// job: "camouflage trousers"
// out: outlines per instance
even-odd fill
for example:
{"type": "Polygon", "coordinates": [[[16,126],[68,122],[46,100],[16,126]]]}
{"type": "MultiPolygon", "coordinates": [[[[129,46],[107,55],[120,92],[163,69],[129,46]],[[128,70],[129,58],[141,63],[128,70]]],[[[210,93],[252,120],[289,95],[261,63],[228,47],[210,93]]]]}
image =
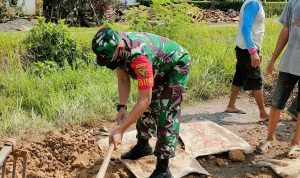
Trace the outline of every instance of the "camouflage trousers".
{"type": "Polygon", "coordinates": [[[179,84],[166,84],[158,87],[154,87],[152,97],[152,101],[147,111],[138,119],[136,127],[138,132],[137,137],[139,139],[149,139],[153,136],[157,136],[157,140],[154,153],[158,158],[163,159],[167,159],[175,156],[175,150],[178,143],[179,131],[180,124],[181,120],[181,110],[180,106],[182,99],[182,94],[184,90],[183,86],[179,84]]]}

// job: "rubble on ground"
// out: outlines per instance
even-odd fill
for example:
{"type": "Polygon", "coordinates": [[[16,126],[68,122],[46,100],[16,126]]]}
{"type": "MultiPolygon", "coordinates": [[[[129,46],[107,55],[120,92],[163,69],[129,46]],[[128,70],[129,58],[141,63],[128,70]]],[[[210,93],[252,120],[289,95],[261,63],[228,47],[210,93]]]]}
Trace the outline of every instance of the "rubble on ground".
{"type": "Polygon", "coordinates": [[[193,17],[198,21],[204,21],[212,23],[225,22],[238,22],[239,20],[239,12],[236,11],[232,9],[229,9],[227,12],[216,9],[217,10],[207,9],[201,9],[202,15],[203,16],[193,17]]]}
{"type": "Polygon", "coordinates": [[[245,158],[243,150],[230,150],[229,153],[229,159],[232,161],[241,161],[245,160],[245,158]]]}

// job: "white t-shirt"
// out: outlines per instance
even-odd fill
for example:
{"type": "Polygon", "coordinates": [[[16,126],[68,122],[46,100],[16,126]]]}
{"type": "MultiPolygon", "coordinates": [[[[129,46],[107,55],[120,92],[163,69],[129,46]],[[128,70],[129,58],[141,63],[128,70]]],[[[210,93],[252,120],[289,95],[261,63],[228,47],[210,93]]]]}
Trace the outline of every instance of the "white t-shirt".
{"type": "Polygon", "coordinates": [[[284,52],[283,56],[281,57],[279,71],[284,72],[299,76],[300,76],[300,27],[298,26],[293,25],[292,21],[294,16],[294,19],[296,14],[293,14],[293,12],[298,11],[300,11],[300,0],[290,0],[288,4],[286,6],[279,19],[279,22],[289,29],[289,37],[286,49],[284,52]]]}

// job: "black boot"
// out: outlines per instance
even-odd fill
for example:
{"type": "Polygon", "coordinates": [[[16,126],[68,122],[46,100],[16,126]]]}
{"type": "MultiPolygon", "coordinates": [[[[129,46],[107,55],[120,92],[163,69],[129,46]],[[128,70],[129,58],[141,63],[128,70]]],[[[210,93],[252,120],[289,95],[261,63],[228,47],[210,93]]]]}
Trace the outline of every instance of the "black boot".
{"type": "Polygon", "coordinates": [[[138,139],[138,141],[136,145],[129,151],[121,155],[121,158],[124,159],[128,159],[135,160],[142,157],[153,154],[151,146],[149,144],[148,140],[140,139],[138,139]]]}
{"type": "Polygon", "coordinates": [[[157,159],[156,169],[153,172],[150,177],[151,178],[173,178],[173,177],[168,167],[169,161],[169,159],[157,159]]]}

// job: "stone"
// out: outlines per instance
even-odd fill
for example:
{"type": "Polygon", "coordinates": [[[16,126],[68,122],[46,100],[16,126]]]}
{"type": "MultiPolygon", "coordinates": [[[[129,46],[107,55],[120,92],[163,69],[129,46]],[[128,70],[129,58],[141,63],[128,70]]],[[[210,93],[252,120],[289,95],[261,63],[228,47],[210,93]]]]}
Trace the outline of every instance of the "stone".
{"type": "Polygon", "coordinates": [[[229,159],[232,161],[236,161],[236,162],[245,160],[245,156],[242,150],[230,150],[229,153],[229,159]]]}
{"type": "Polygon", "coordinates": [[[115,160],[116,165],[117,164],[121,164],[122,163],[120,159],[118,158],[116,159],[115,160]]]}
{"type": "Polygon", "coordinates": [[[254,178],[255,176],[254,175],[250,173],[246,173],[245,176],[245,178],[254,178]]]}
{"type": "Polygon", "coordinates": [[[262,173],[268,173],[269,171],[267,168],[263,167],[262,167],[260,171],[262,173]]]}
{"type": "Polygon", "coordinates": [[[124,171],[120,171],[119,175],[120,177],[121,178],[128,178],[130,176],[124,171]]]}
{"type": "Polygon", "coordinates": [[[228,163],[223,159],[217,158],[216,161],[218,167],[227,167],[228,165],[228,163]]]}
{"type": "Polygon", "coordinates": [[[77,151],[73,152],[71,155],[71,159],[76,159],[79,155],[77,151]]]}
{"type": "Polygon", "coordinates": [[[73,162],[72,167],[86,168],[90,159],[90,157],[88,153],[85,153],[81,155],[73,162]]]}
{"type": "Polygon", "coordinates": [[[110,163],[112,166],[116,166],[116,163],[114,161],[110,161],[110,163]]]}
{"type": "Polygon", "coordinates": [[[119,174],[115,173],[110,173],[106,176],[104,177],[106,178],[120,178],[119,174]]]}
{"type": "Polygon", "coordinates": [[[15,177],[16,176],[15,178],[22,178],[22,175],[20,173],[16,173],[15,177]]]}
{"type": "Polygon", "coordinates": [[[86,173],[83,173],[79,174],[78,178],[88,178],[88,174],[86,173]]]}
{"type": "Polygon", "coordinates": [[[46,177],[46,175],[41,171],[28,171],[27,173],[27,177],[39,178],[40,177],[46,177]]]}
{"type": "Polygon", "coordinates": [[[56,171],[55,174],[55,178],[64,178],[64,172],[62,171],[56,171]]]}
{"type": "Polygon", "coordinates": [[[108,128],[105,126],[101,126],[100,129],[100,131],[104,132],[108,132],[108,128]]]}
{"type": "Polygon", "coordinates": [[[96,151],[92,151],[94,152],[90,153],[91,158],[95,160],[99,159],[100,157],[100,153],[96,151]]]}
{"type": "Polygon", "coordinates": [[[272,175],[261,174],[261,175],[256,176],[256,178],[272,178],[272,175]]]}
{"type": "Polygon", "coordinates": [[[207,156],[208,161],[209,160],[212,160],[216,158],[215,156],[211,155],[207,156]]]}
{"type": "Polygon", "coordinates": [[[94,167],[90,172],[91,174],[95,174],[99,172],[101,165],[98,165],[94,166],[94,167]]]}

